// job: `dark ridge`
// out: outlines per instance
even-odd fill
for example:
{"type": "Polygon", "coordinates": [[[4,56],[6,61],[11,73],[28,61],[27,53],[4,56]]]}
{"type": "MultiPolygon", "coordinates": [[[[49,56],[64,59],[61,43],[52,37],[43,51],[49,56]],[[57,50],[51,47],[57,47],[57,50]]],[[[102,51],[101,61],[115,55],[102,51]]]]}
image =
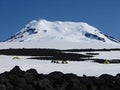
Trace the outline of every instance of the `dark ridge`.
{"type": "Polygon", "coordinates": [[[119,43],[120,43],[120,41],[109,35],[104,34],[107,38],[114,42],[119,43]]]}
{"type": "Polygon", "coordinates": [[[100,37],[97,35],[90,33],[86,32],[85,35],[87,38],[94,39],[104,42],[106,42],[104,38],[100,37]]]}
{"type": "Polygon", "coordinates": [[[65,51],[68,52],[66,51],[71,52],[89,52],[102,51],[120,51],[120,48],[115,48],[105,49],[107,48],[99,49],[95,49],[89,48],[87,49],[71,49],[63,50],[61,51],[65,51]]]}
{"type": "Polygon", "coordinates": [[[87,55],[72,53],[65,53],[61,50],[55,49],[28,49],[22,48],[24,49],[4,49],[0,50],[0,54],[5,55],[13,55],[28,56],[36,56],[38,57],[33,57],[33,59],[45,59],[52,60],[50,59],[61,60],[66,60],[64,59],[69,60],[75,60],[86,59],[93,56],[89,55],[87,55]]]}
{"type": "MultiPolygon", "coordinates": [[[[120,59],[112,59],[110,60],[106,60],[111,64],[115,64],[120,63],[120,59]]],[[[105,63],[106,59],[90,59],[94,62],[95,62],[103,64],[105,63]]]]}

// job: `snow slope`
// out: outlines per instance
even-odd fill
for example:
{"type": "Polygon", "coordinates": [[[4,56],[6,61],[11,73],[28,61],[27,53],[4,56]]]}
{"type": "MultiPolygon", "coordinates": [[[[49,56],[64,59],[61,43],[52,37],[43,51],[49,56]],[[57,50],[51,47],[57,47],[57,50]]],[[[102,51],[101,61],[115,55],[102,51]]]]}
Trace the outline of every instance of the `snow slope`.
{"type": "Polygon", "coordinates": [[[120,42],[111,37],[107,35],[105,35],[100,31],[96,28],[87,24],[88,23],[80,22],[72,22],[68,21],[70,22],[55,21],[39,20],[38,21],[34,20],[29,23],[23,28],[9,39],[6,41],[15,41],[19,42],[28,41],[57,41],[55,40],[60,41],[58,40],[62,41],[77,42],[94,42],[92,41],[101,42],[111,43],[120,42]]]}

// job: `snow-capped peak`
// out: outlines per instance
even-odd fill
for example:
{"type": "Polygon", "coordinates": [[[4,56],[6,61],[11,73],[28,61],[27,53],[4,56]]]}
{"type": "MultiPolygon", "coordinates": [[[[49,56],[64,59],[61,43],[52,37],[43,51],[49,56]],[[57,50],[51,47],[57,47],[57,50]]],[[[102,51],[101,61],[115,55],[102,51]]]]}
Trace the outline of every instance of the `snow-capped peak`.
{"type": "Polygon", "coordinates": [[[105,35],[102,33],[96,28],[87,24],[88,23],[80,22],[73,22],[63,21],[65,22],[61,21],[48,21],[44,19],[40,20],[34,20],[29,23],[23,28],[8,40],[9,41],[20,41],[18,42],[25,41],[45,41],[50,40],[48,41],[53,40],[60,40],[74,42],[88,42],[86,41],[90,42],[92,41],[103,42],[110,43],[117,42],[119,42],[114,39],[109,38],[107,35],[105,35]]]}

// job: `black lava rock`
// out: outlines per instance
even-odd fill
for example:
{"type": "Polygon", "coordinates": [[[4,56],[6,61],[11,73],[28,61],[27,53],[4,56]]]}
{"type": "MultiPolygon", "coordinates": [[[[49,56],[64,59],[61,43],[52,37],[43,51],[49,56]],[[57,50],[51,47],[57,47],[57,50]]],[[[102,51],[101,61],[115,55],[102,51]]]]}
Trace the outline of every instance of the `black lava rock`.
{"type": "Polygon", "coordinates": [[[15,66],[13,69],[8,72],[1,73],[0,76],[0,90],[120,90],[120,74],[118,74],[115,76],[110,75],[106,74],[104,74],[98,77],[92,76],[91,77],[89,76],[83,75],[85,76],[78,76],[74,74],[70,73],[69,74],[65,74],[61,72],[56,71],[49,74],[40,74],[34,69],[30,69],[26,71],[22,71],[19,67],[20,66],[15,66]]]}

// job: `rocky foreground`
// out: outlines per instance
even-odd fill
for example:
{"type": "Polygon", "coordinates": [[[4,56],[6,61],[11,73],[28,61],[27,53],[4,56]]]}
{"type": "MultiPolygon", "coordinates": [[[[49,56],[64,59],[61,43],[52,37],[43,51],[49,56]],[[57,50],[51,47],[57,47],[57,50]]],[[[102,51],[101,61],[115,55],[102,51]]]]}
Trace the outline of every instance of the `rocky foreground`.
{"type": "Polygon", "coordinates": [[[120,74],[118,74],[115,76],[104,74],[98,77],[93,76],[89,76],[83,75],[82,77],[71,73],[67,74],[63,74],[62,72],[52,72],[49,74],[40,74],[34,69],[30,69],[26,71],[22,71],[19,67],[20,66],[15,66],[11,71],[0,74],[0,90],[120,90],[120,74]]]}

